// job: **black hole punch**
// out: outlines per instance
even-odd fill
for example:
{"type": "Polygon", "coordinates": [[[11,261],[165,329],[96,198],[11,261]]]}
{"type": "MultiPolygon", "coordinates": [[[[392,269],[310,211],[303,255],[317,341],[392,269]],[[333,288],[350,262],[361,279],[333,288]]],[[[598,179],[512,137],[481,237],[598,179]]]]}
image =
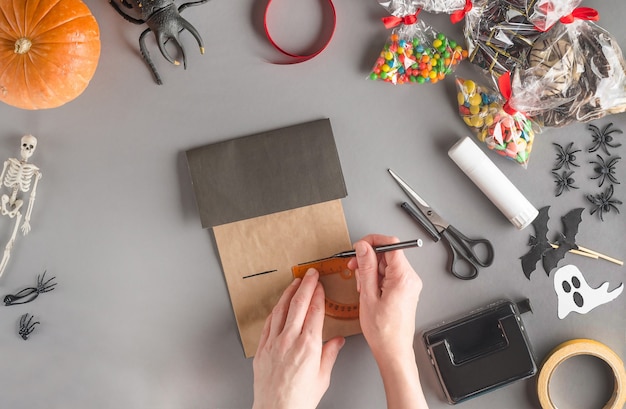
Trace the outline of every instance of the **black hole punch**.
{"type": "Polygon", "coordinates": [[[582,296],[579,292],[574,292],[573,295],[573,299],[576,305],[580,308],[584,305],[584,300],[582,296]]]}
{"type": "Polygon", "coordinates": [[[519,314],[524,314],[528,312],[532,312],[532,306],[529,299],[525,299],[520,301],[515,304],[517,308],[519,314]]]}

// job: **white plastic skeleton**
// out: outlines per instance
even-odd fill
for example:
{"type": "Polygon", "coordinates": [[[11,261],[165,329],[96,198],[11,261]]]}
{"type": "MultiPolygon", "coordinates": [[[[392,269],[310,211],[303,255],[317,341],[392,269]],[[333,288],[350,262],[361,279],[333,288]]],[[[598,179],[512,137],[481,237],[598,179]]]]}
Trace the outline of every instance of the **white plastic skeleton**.
{"type": "Polygon", "coordinates": [[[4,162],[2,173],[0,176],[0,189],[7,188],[10,190],[10,194],[3,194],[0,198],[0,214],[16,220],[13,228],[11,237],[5,248],[0,267],[0,278],[2,275],[7,265],[16,238],[19,225],[24,217],[24,221],[20,229],[25,236],[30,230],[30,219],[33,205],[35,200],[37,184],[42,175],[38,167],[32,164],[28,163],[28,159],[33,155],[37,145],[37,139],[31,135],[26,135],[21,138],[21,160],[14,158],[10,158],[4,162]],[[32,190],[28,202],[28,206],[25,215],[20,211],[25,201],[17,197],[21,193],[27,194],[31,188],[32,184],[32,190]]]}

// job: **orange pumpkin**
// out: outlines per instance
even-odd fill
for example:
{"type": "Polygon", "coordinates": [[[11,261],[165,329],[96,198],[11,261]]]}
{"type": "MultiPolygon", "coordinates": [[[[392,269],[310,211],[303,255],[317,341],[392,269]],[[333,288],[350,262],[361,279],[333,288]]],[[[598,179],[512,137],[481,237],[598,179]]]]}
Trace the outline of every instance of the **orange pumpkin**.
{"type": "Polygon", "coordinates": [[[87,6],[80,0],[0,0],[0,100],[10,105],[25,109],[42,109],[58,107],[74,99],[84,91],[95,72],[100,54],[100,34],[98,24],[87,6]]]}

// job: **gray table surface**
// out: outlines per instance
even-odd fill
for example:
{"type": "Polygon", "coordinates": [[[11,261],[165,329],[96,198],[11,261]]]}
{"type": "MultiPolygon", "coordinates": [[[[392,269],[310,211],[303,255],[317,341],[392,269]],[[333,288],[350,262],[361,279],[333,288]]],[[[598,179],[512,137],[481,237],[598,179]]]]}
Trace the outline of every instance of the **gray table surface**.
{"type": "MultiPolygon", "coordinates": [[[[125,22],[105,1],[87,1],[101,28],[102,53],[96,74],[84,94],[60,108],[31,112],[3,105],[0,109],[0,153],[6,158],[19,156],[19,138],[27,132],[39,137],[39,146],[32,160],[43,172],[31,221],[31,234],[18,238],[0,288],[6,295],[30,284],[45,270],[57,277],[57,289],[22,307],[2,307],[0,314],[0,407],[5,408],[246,408],[252,405],[252,360],[244,358],[226,286],[211,231],[201,229],[184,157],[187,148],[325,117],[331,119],[349,195],[342,201],[352,240],[374,231],[406,239],[424,237],[425,247],[406,252],[424,282],[416,323],[415,351],[430,408],[448,407],[419,336],[422,330],[501,298],[530,299],[535,312],[523,316],[538,362],[558,343],[575,338],[595,338],[626,358],[626,295],[583,315],[573,313],[559,320],[553,281],[539,268],[529,281],[521,271],[519,257],[525,253],[531,229],[517,231],[446,155],[450,145],[470,132],[457,113],[453,78],[437,85],[395,86],[365,79],[388,34],[379,20],[385,13],[376,1],[337,1],[337,30],[328,48],[313,60],[292,66],[269,63],[282,57],[267,43],[262,26],[263,1],[213,1],[183,12],[205,39],[206,54],[201,56],[188,32],[181,36],[187,51],[188,69],[171,66],[160,56],[152,40],[147,42],[165,85],[155,85],[138,52],[137,39],[143,28],[125,22]],[[496,261],[475,280],[464,282],[446,272],[447,249],[431,241],[396,205],[405,199],[385,170],[390,167],[403,176],[464,233],[488,237],[495,245],[496,261]],[[41,323],[26,343],[16,335],[19,315],[33,313],[41,323]]],[[[573,207],[585,207],[578,243],[621,259],[626,258],[625,214],[608,213],[605,223],[590,214],[584,194],[597,191],[588,162],[596,157],[581,152],[575,176],[579,188],[555,198],[551,171],[556,153],[551,142],[587,147],[592,139],[584,123],[549,130],[537,137],[528,170],[490,154],[492,159],[536,207],[551,205],[552,223],[573,207]]],[[[384,408],[385,397],[377,367],[362,336],[350,336],[335,365],[331,386],[319,408],[384,408]]],[[[555,377],[552,392],[564,408],[595,408],[608,398],[612,380],[607,368],[594,360],[575,359],[555,377]]],[[[322,20],[320,2],[274,2],[271,25],[276,40],[285,48],[311,49],[322,20]]],[[[461,404],[463,408],[538,408],[534,377],[461,404]]],[[[560,264],[576,264],[594,288],[608,280],[611,290],[626,280],[625,267],[569,255],[560,264]]],[[[600,11],[601,23],[625,48],[624,3],[616,0],[586,2],[600,11]]],[[[461,25],[452,26],[444,15],[424,15],[425,21],[461,39],[461,25]]],[[[626,163],[618,163],[616,197],[626,200],[626,163]]],[[[617,128],[626,129],[626,116],[617,114],[594,122],[600,127],[612,121],[617,128]]],[[[456,73],[478,80],[476,68],[465,62],[456,73]]],[[[626,158],[626,143],[614,152],[626,158]]],[[[4,233],[13,225],[2,219],[4,233]]]]}

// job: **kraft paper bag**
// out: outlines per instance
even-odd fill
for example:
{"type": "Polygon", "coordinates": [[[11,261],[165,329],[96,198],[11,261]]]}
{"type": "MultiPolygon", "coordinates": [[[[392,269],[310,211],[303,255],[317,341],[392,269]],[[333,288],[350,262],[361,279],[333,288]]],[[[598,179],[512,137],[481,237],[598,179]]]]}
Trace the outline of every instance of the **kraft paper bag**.
{"type": "MultiPolygon", "coordinates": [[[[329,118],[321,119],[218,142],[191,149],[186,152],[189,171],[202,225],[206,228],[212,227],[245,354],[248,358],[254,355],[265,320],[284,290],[293,279],[291,266],[322,258],[352,248],[340,199],[348,195],[329,118]]],[[[321,277],[328,300],[344,304],[357,304],[358,298],[354,277],[344,278],[338,273],[321,277]]],[[[325,341],[337,335],[349,336],[360,332],[358,319],[342,320],[326,316],[323,331],[325,341]]]]}
{"type": "MultiPolygon", "coordinates": [[[[254,356],[265,320],[285,289],[293,280],[291,266],[326,257],[352,248],[340,199],[217,226],[213,229],[243,348],[246,357],[254,356]]],[[[321,277],[327,299],[341,303],[350,304],[359,303],[354,276],[347,279],[338,274],[329,274],[321,277]]],[[[361,332],[358,319],[346,320],[325,316],[323,339],[327,340],[337,335],[350,336],[361,332]]]]}

